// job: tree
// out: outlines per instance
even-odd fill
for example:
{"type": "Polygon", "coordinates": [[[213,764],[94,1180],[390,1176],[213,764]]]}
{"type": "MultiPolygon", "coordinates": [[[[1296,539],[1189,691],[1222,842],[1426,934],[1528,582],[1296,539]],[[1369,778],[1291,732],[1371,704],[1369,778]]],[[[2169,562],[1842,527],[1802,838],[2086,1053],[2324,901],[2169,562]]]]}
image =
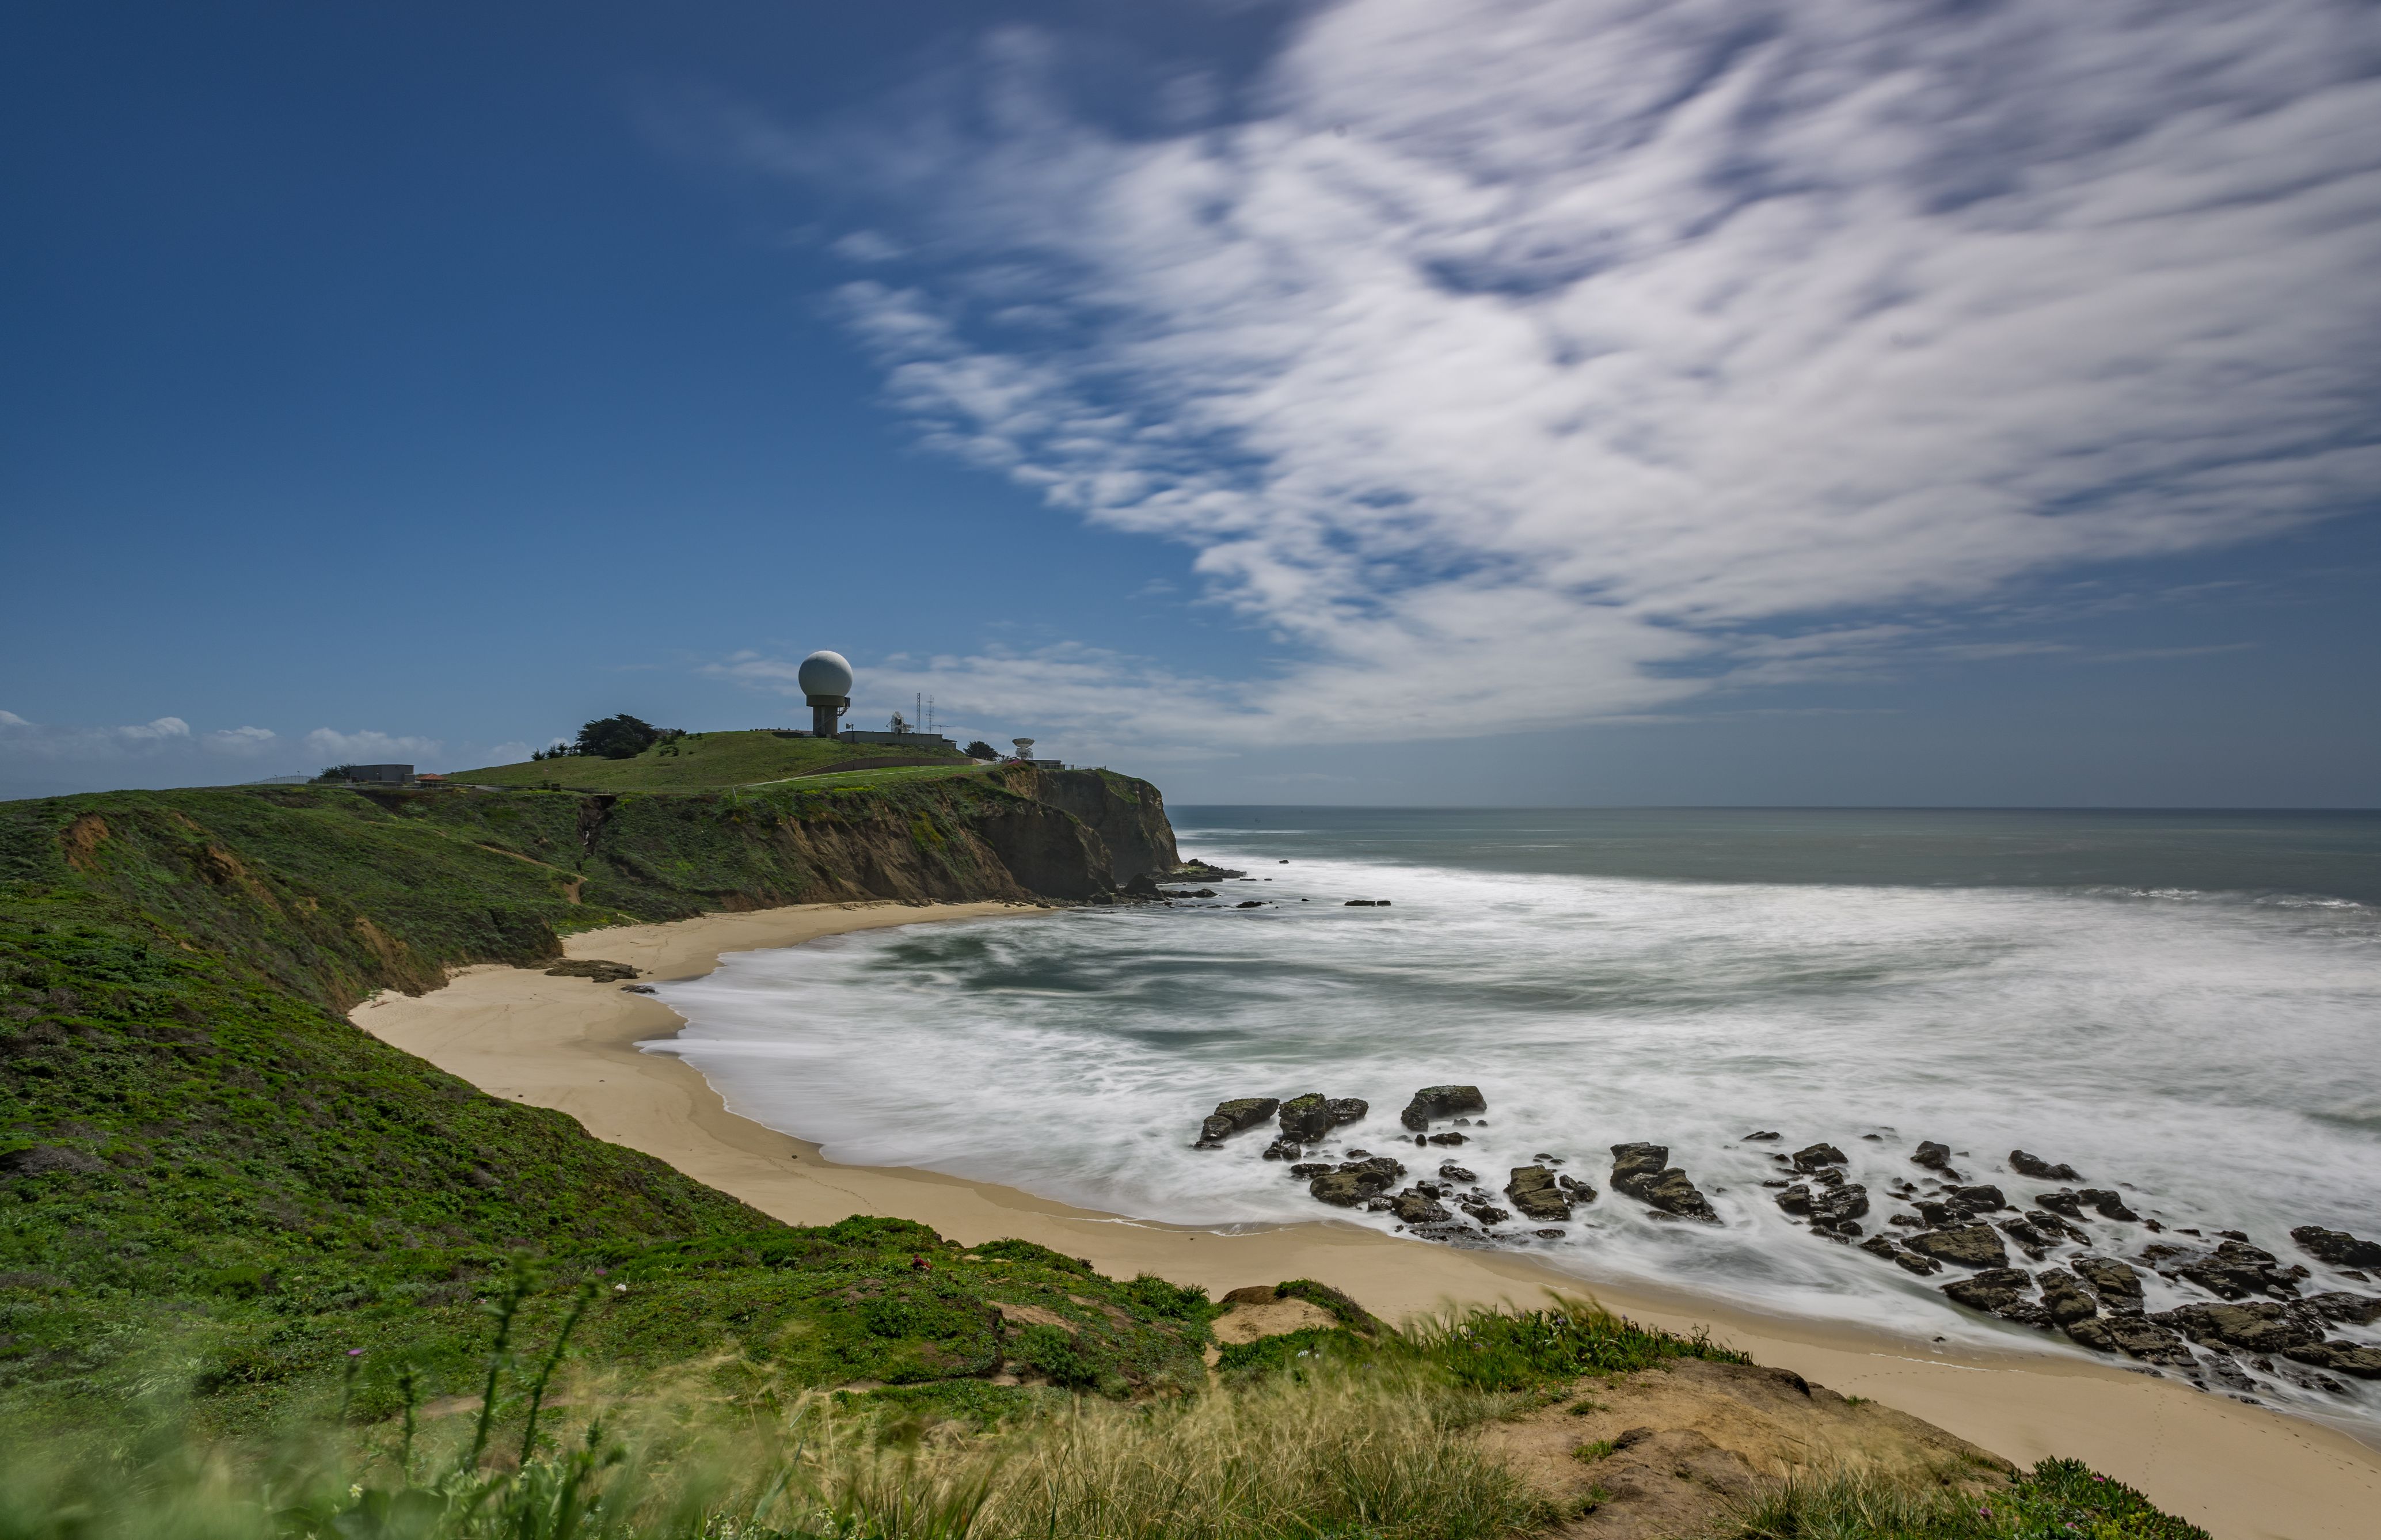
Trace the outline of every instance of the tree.
{"type": "Polygon", "coordinates": [[[318,782],[344,781],[350,778],[355,766],[350,764],[343,764],[324,768],[315,778],[318,782]]]}
{"type": "Polygon", "coordinates": [[[980,739],[970,742],[966,747],[965,752],[970,757],[979,759],[998,759],[997,752],[987,742],[980,739]]]}
{"type": "Polygon", "coordinates": [[[626,714],[584,724],[569,751],[570,754],[621,759],[631,758],[667,738],[682,736],[673,729],[661,729],[626,714]]]}

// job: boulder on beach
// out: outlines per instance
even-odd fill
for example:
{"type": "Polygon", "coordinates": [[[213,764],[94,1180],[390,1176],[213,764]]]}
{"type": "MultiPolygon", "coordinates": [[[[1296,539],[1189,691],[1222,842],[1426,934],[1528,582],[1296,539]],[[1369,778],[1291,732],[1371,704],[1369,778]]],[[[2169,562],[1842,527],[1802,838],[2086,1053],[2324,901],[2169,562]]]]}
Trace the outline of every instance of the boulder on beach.
{"type": "Polygon", "coordinates": [[[1718,1216],[1681,1168],[1667,1166],[1668,1147],[1656,1144],[1630,1142],[1610,1146],[1615,1160],[1610,1184],[1615,1191],[1633,1197],[1662,1213],[1708,1223],[1719,1223],[1718,1216]]]}
{"type": "Polygon", "coordinates": [[[2348,1232],[2328,1229],[2319,1226],[2308,1225],[2295,1228],[2289,1232],[2292,1240],[2306,1253],[2333,1266],[2344,1268],[2381,1268],[2381,1242],[2363,1240],[2348,1232]]]}
{"type": "Polygon", "coordinates": [[[1418,1090],[1400,1116],[1404,1127],[1418,1132],[1426,1131],[1433,1120],[1487,1110],[1484,1099],[1477,1087],[1467,1085],[1439,1085],[1418,1090]]]}
{"type": "Polygon", "coordinates": [[[1971,1268],[2008,1269],[2008,1257],[2000,1234],[1989,1224],[1972,1223],[1952,1228],[1921,1231],[1905,1237],[1904,1245],[1935,1260],[1971,1268]]]}
{"type": "Polygon", "coordinates": [[[1407,1225],[1447,1224],[1453,1221],[1454,1216],[1433,1196],[1410,1187],[1391,1199],[1391,1210],[1399,1220],[1407,1225]]]}
{"type": "Polygon", "coordinates": [[[2009,1157],[2011,1167],[2020,1174],[2034,1179],[2067,1181],[2070,1182],[2082,1179],[2071,1167],[2063,1163],[2054,1164],[2019,1149],[2011,1151],[2009,1157]]]}
{"type": "Polygon", "coordinates": [[[1228,1136],[1254,1126],[1274,1115],[1280,1103],[1272,1098],[1252,1097],[1232,1099],[1218,1103],[1215,1112],[1204,1120],[1194,1148],[1218,1148],[1228,1136]]]}
{"type": "Polygon", "coordinates": [[[625,963],[598,959],[571,959],[557,963],[543,970],[548,976],[586,978],[598,983],[617,983],[641,977],[640,970],[625,963]]]}
{"type": "Polygon", "coordinates": [[[1569,1221],[1571,1216],[1570,1206],[1554,1174],[1542,1165],[1512,1168],[1505,1192],[1526,1218],[1542,1222],[1569,1221]]]}

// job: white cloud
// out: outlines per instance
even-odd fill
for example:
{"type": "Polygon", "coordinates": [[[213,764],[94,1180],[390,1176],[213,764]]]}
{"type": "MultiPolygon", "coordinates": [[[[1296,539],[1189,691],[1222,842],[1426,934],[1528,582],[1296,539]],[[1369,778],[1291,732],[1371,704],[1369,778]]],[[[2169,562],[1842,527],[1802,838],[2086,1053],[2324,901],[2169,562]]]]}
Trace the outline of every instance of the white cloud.
{"type": "Polygon", "coordinates": [[[486,751],[487,758],[486,763],[492,765],[514,764],[529,760],[532,752],[531,745],[524,741],[511,741],[493,746],[486,751]]]}
{"type": "Polygon", "coordinates": [[[255,758],[273,752],[281,747],[281,741],[273,730],[250,726],[244,726],[237,728],[216,730],[207,734],[200,740],[202,747],[213,752],[241,758],[255,758]]]}
{"type": "Polygon", "coordinates": [[[1015,479],[1084,519],[1188,544],[1210,592],[1286,641],[1277,670],[1231,685],[1087,650],[937,661],[918,687],[1064,713],[1093,736],[1385,739],[1550,725],[1662,706],[1724,682],[1767,683],[1944,644],[1942,615],[2059,568],[2210,549],[2351,510],[2381,476],[2374,336],[2381,320],[2381,37],[2369,6],[2329,0],[2018,0],[1990,7],[1903,0],[1351,0],[1314,14],[1273,65],[1252,113],[1227,128],[1127,138],[1068,113],[1052,49],[1002,33],[971,76],[935,83],[955,107],[820,142],[736,121],[738,153],[806,178],[840,166],[885,201],[869,238],[946,259],[938,277],[847,285],[839,307],[931,445],[1015,479]]]}
{"type": "Polygon", "coordinates": [[[0,752],[42,759],[106,759],[156,752],[190,741],[191,731],[186,720],[165,715],[145,724],[116,727],[77,727],[37,724],[8,711],[0,711],[0,752]]]}
{"type": "Polygon", "coordinates": [[[309,753],[325,764],[416,762],[433,760],[443,750],[441,740],[419,737],[394,736],[373,730],[345,733],[325,727],[310,731],[304,739],[309,753]]]}

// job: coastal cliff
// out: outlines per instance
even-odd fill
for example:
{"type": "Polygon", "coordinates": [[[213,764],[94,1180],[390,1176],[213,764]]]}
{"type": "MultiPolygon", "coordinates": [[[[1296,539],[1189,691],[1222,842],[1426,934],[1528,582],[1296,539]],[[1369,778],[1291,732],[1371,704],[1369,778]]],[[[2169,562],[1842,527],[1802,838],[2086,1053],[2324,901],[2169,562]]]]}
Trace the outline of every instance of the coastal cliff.
{"type": "Polygon", "coordinates": [[[604,925],[804,902],[1087,899],[1170,864],[1174,841],[1155,787],[1107,773],[1003,771],[873,785],[805,787],[798,783],[689,794],[252,788],[109,793],[0,804],[0,880],[67,888],[134,906],[201,948],[238,953],[318,1003],[341,1009],[384,987],[415,994],[440,985],[447,968],[479,962],[535,962],[558,957],[560,935],[604,925]]]}

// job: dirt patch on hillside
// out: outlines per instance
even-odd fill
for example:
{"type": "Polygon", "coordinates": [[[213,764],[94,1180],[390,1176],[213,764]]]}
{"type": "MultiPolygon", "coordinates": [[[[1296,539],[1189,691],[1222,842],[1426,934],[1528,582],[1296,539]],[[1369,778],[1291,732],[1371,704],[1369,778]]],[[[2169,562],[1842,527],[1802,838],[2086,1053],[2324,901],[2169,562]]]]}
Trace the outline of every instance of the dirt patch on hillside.
{"type": "Polygon", "coordinates": [[[1576,1540],[1639,1540],[1699,1534],[1724,1520],[1732,1507],[1795,1473],[1850,1469],[1960,1486],[1995,1483],[2012,1469],[2006,1461],[1916,1418],[1874,1403],[1852,1400],[1786,1371],[1689,1359],[1614,1380],[1587,1379],[1556,1403],[1485,1430],[1483,1440],[1570,1518],[1548,1533],[1576,1540]]]}
{"type": "Polygon", "coordinates": [[[72,869],[89,872],[96,870],[98,847],[109,837],[109,829],[104,820],[98,813],[83,813],[73,819],[58,836],[63,856],[72,869]]]}
{"type": "Polygon", "coordinates": [[[1226,1345],[1237,1345],[1311,1327],[1329,1328],[1340,1324],[1329,1312],[1308,1301],[1296,1298],[1279,1298],[1253,1303],[1236,1302],[1211,1324],[1215,1340],[1226,1345]]]}

